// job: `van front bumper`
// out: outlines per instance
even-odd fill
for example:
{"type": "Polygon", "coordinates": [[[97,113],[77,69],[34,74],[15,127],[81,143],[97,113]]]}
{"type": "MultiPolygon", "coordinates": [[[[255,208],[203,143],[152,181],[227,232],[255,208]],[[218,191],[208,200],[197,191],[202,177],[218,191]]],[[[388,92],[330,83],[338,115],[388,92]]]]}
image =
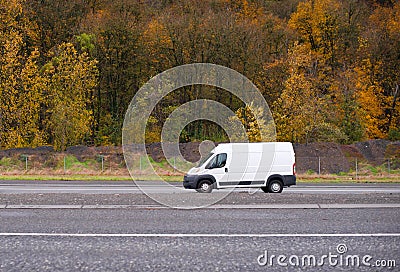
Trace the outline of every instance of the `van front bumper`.
{"type": "Polygon", "coordinates": [[[185,175],[184,178],[183,184],[184,188],[189,189],[197,189],[198,177],[195,175],[185,175]]]}

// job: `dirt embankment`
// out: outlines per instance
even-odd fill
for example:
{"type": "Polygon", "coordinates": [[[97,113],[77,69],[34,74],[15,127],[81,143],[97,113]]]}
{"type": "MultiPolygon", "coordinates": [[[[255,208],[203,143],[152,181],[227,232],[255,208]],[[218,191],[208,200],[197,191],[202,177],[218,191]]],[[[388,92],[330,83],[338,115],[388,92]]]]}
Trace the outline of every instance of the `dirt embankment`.
{"type": "MultiPolygon", "coordinates": [[[[297,170],[301,173],[311,170],[315,172],[321,171],[321,173],[334,173],[347,172],[354,168],[355,162],[368,164],[372,166],[376,166],[384,164],[389,159],[396,158],[400,158],[400,141],[394,142],[383,140],[372,140],[348,145],[343,145],[335,143],[324,142],[305,144],[294,144],[296,156],[296,162],[297,170]]],[[[196,161],[200,158],[199,150],[199,143],[181,144],[180,150],[182,154],[187,160],[196,161]]],[[[157,160],[161,160],[163,157],[161,146],[160,144],[154,144],[148,150],[152,157],[157,160]]],[[[400,165],[392,165],[398,168],[400,165]]]]}
{"type": "Polygon", "coordinates": [[[321,143],[299,144],[294,145],[298,170],[302,172],[311,169],[317,172],[316,169],[321,168],[321,172],[330,173],[348,172],[350,169],[354,169],[356,162],[368,164],[372,166],[376,166],[384,164],[389,159],[396,158],[400,158],[400,141],[394,142],[384,140],[372,140],[348,145],[342,145],[335,143],[321,143]]]}
{"type": "MultiPolygon", "coordinates": [[[[382,165],[387,159],[394,158],[400,158],[400,141],[392,142],[385,140],[371,140],[348,145],[342,145],[334,143],[324,143],[294,144],[296,155],[296,161],[298,172],[304,172],[310,170],[317,172],[318,168],[325,173],[333,173],[346,172],[353,168],[355,160],[373,165],[382,165]]],[[[56,167],[60,157],[71,155],[81,162],[88,160],[95,160],[99,161],[102,156],[108,162],[112,162],[115,167],[125,167],[122,147],[105,146],[99,147],[76,146],[70,147],[64,152],[55,152],[51,146],[45,146],[34,148],[20,148],[4,150],[0,150],[0,161],[4,158],[22,158],[27,155],[30,161],[34,161],[47,167],[56,167]]],[[[194,162],[200,159],[199,147],[200,143],[196,142],[194,143],[183,143],[179,144],[179,150],[186,160],[194,162]]],[[[165,157],[162,146],[159,142],[146,145],[146,152],[157,162],[162,161],[165,157]]],[[[177,156],[177,150],[168,152],[172,156],[177,156]]],[[[168,149],[168,147],[163,148],[168,149]]]]}

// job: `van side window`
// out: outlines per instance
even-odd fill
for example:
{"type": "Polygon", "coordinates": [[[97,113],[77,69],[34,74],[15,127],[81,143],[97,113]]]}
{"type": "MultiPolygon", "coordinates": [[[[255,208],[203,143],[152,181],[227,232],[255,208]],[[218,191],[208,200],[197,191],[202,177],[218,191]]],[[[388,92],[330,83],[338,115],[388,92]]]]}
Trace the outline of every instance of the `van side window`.
{"type": "Polygon", "coordinates": [[[227,157],[227,155],[226,153],[222,153],[217,155],[208,163],[208,164],[206,168],[209,169],[217,168],[221,168],[225,166],[227,157]]]}

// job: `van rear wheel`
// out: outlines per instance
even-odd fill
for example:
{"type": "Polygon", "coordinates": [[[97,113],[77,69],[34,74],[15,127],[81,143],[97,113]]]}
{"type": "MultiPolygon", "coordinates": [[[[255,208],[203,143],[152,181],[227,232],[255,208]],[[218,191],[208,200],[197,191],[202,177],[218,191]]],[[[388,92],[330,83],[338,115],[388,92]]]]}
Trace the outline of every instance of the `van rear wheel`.
{"type": "Polygon", "coordinates": [[[279,180],[272,180],[268,185],[268,192],[273,193],[281,193],[283,189],[283,183],[279,180]]]}
{"type": "Polygon", "coordinates": [[[202,193],[211,193],[213,188],[213,184],[208,180],[204,180],[200,182],[197,189],[196,190],[197,192],[202,193]]]}

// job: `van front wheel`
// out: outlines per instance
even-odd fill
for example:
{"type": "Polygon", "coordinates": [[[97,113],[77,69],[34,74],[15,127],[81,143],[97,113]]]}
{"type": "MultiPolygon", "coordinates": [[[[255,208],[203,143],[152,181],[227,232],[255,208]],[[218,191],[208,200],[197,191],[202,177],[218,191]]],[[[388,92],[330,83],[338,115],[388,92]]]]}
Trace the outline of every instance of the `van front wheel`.
{"type": "Polygon", "coordinates": [[[213,184],[208,180],[204,180],[200,182],[197,189],[196,190],[197,192],[202,193],[211,193],[213,188],[213,184]]]}
{"type": "Polygon", "coordinates": [[[272,180],[268,185],[268,192],[273,193],[281,193],[283,189],[283,185],[281,181],[279,180],[272,180]]]}

